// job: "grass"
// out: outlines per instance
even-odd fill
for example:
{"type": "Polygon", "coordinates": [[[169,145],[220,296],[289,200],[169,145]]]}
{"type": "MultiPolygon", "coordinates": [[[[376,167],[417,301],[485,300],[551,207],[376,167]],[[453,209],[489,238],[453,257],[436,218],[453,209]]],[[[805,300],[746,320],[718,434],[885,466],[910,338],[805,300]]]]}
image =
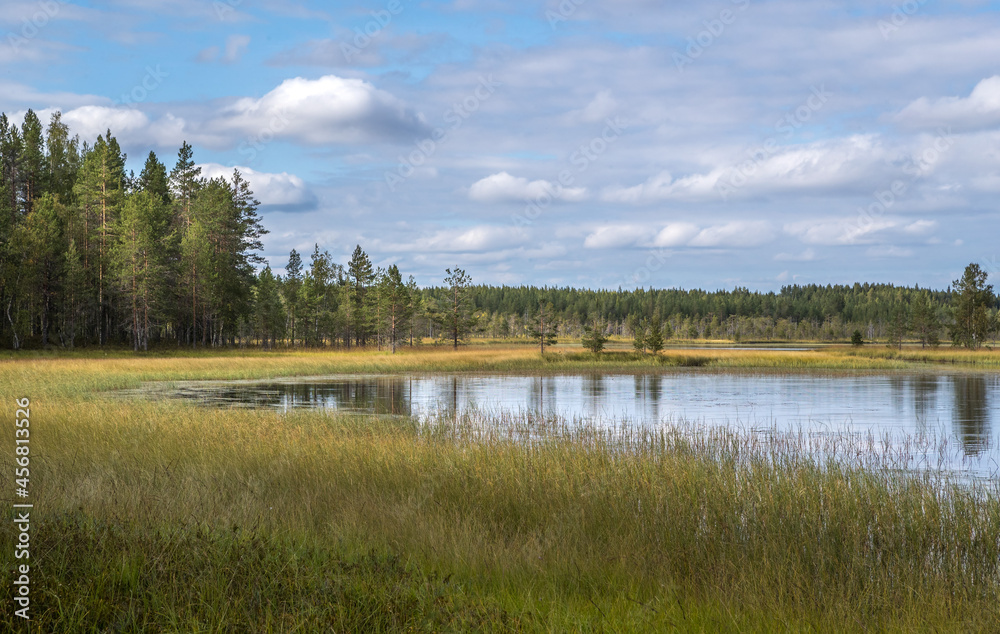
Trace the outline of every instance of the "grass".
{"type": "MultiPolygon", "coordinates": [[[[32,629],[45,632],[538,631],[863,631],[988,631],[1000,618],[1000,505],[995,488],[959,486],[933,475],[903,476],[888,462],[862,471],[785,438],[773,443],[727,431],[706,432],[683,427],[655,432],[602,430],[545,419],[472,414],[420,424],[404,419],[200,408],[187,403],[109,399],[100,392],[153,379],[242,378],[332,372],[515,370],[575,369],[610,362],[568,352],[547,362],[527,351],[503,349],[398,354],[159,355],[114,358],[20,358],[0,363],[0,395],[13,415],[13,397],[32,397],[32,629]]],[[[622,355],[613,367],[682,367],[694,359],[706,367],[757,367],[789,358],[764,352],[677,351],[655,361],[622,355]]],[[[915,361],[824,352],[810,368],[843,362],[909,364],[915,361]]],[[[0,550],[5,605],[11,605],[13,549],[0,550]]],[[[7,609],[0,611],[0,630],[21,626],[7,609]]],[[[0,471],[12,473],[12,450],[0,452],[0,471]]],[[[14,543],[13,522],[2,521],[2,543],[14,543]]]]}
{"type": "Polygon", "coordinates": [[[615,351],[594,355],[572,347],[558,347],[542,356],[533,347],[500,345],[467,347],[456,351],[442,347],[403,348],[395,356],[387,352],[299,350],[267,352],[256,350],[192,350],[171,348],[142,355],[123,350],[40,351],[8,352],[0,358],[0,374],[11,386],[26,385],[37,395],[90,398],[99,391],[139,387],[143,381],[167,381],[209,379],[247,379],[344,373],[370,374],[417,372],[551,373],[597,371],[656,372],[698,367],[728,370],[908,370],[926,368],[1000,369],[1000,352],[907,348],[902,351],[880,347],[858,348],[834,346],[802,351],[760,349],[732,350],[706,348],[668,349],[657,355],[615,351]]]}

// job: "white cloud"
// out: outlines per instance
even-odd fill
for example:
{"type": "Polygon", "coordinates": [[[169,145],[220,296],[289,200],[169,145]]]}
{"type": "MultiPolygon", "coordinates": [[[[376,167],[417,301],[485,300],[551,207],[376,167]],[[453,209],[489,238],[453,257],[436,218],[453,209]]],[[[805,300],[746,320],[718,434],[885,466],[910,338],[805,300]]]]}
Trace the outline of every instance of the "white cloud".
{"type": "Polygon", "coordinates": [[[391,243],[376,241],[377,245],[383,250],[391,252],[453,253],[479,253],[525,247],[529,237],[526,231],[520,228],[490,225],[480,225],[469,228],[439,230],[407,242],[391,243]]]}
{"type": "Polygon", "coordinates": [[[301,178],[292,174],[259,172],[247,167],[239,166],[229,167],[213,163],[200,164],[203,177],[231,180],[234,170],[239,170],[242,176],[248,183],[255,196],[263,207],[279,208],[288,211],[314,208],[318,202],[315,195],[301,178]]]}
{"type": "Polygon", "coordinates": [[[910,234],[919,235],[925,234],[930,232],[937,228],[938,224],[937,221],[927,220],[918,220],[904,227],[903,231],[910,234]]]}
{"type": "Polygon", "coordinates": [[[774,233],[770,223],[763,221],[735,221],[701,228],[691,223],[680,222],[669,224],[659,229],[646,225],[630,224],[608,225],[599,227],[586,236],[584,243],[585,248],[602,249],[628,247],[633,246],[646,248],[655,247],[747,247],[758,246],[773,240],[774,233]]]}
{"type": "Polygon", "coordinates": [[[288,79],[259,99],[243,98],[223,109],[214,124],[244,134],[259,136],[269,131],[272,137],[289,139],[302,144],[316,146],[345,143],[361,143],[379,140],[407,141],[430,136],[430,131],[423,118],[401,100],[363,80],[328,75],[315,80],[300,78],[288,79]]]}
{"type": "MultiPolygon", "coordinates": [[[[92,145],[99,135],[105,135],[109,129],[125,150],[138,150],[144,155],[151,147],[177,147],[185,136],[186,124],[184,120],[169,114],[153,119],[139,109],[117,106],[87,105],[62,112],[62,122],[67,125],[71,132],[92,145]]],[[[52,114],[59,109],[53,108],[35,111],[43,124],[47,124],[52,114]]],[[[23,113],[14,113],[15,120],[23,119],[23,113]]]]}
{"type": "Polygon", "coordinates": [[[239,61],[249,44],[251,40],[250,36],[244,35],[232,35],[227,38],[224,55],[222,59],[223,63],[233,63],[239,61]]]}
{"type": "Polygon", "coordinates": [[[469,188],[468,194],[470,199],[482,202],[513,201],[535,200],[547,196],[557,200],[574,201],[580,201],[586,198],[587,192],[585,188],[565,188],[561,184],[543,180],[530,181],[522,177],[515,177],[505,171],[482,178],[469,188]]]}
{"type": "Polygon", "coordinates": [[[788,193],[797,194],[813,192],[836,195],[852,194],[871,185],[875,176],[885,172],[887,154],[879,138],[872,135],[856,135],[849,137],[787,147],[774,145],[741,162],[718,165],[705,172],[674,178],[669,171],[662,171],[638,185],[627,187],[614,187],[603,190],[602,199],[609,202],[650,203],[668,200],[727,200],[732,197],[788,193]]]}
{"type": "Polygon", "coordinates": [[[901,248],[893,245],[879,245],[877,246],[873,246],[867,249],[866,254],[870,257],[878,258],[893,257],[909,257],[913,255],[913,251],[910,249],[901,248]]]}
{"type": "Polygon", "coordinates": [[[584,244],[586,248],[598,249],[617,248],[629,246],[633,246],[643,238],[649,235],[649,227],[637,225],[612,225],[598,228],[584,239],[584,244]]]}
{"type": "Polygon", "coordinates": [[[204,63],[219,61],[226,64],[231,64],[239,61],[249,44],[251,40],[250,36],[244,35],[232,35],[227,38],[224,48],[220,49],[220,46],[211,46],[200,51],[196,57],[196,61],[204,63]]]}
{"type": "Polygon", "coordinates": [[[689,242],[689,246],[704,247],[748,247],[762,245],[772,240],[774,236],[770,223],[763,221],[737,221],[714,226],[702,230],[689,242]]]}
{"type": "Polygon", "coordinates": [[[136,109],[99,106],[83,106],[63,113],[62,119],[71,130],[90,142],[98,136],[111,129],[113,134],[131,135],[148,129],[150,125],[150,120],[144,113],[136,109]]]}
{"type": "Polygon", "coordinates": [[[812,261],[816,259],[816,254],[814,250],[809,247],[800,253],[780,253],[774,256],[774,260],[779,261],[796,261],[801,262],[812,261]]]}
{"type": "Polygon", "coordinates": [[[922,97],[912,102],[895,115],[894,120],[908,127],[927,127],[950,126],[960,130],[975,130],[1000,126],[1000,74],[979,81],[968,97],[945,97],[931,101],[926,97],[922,97]]]}
{"type": "Polygon", "coordinates": [[[841,220],[807,220],[786,224],[783,229],[786,233],[796,237],[806,244],[829,245],[845,245],[858,244],[875,232],[895,226],[895,223],[879,220],[864,223],[856,219],[845,219],[841,220]]]}
{"type": "Polygon", "coordinates": [[[679,222],[669,224],[661,229],[657,234],[652,244],[657,247],[665,247],[680,246],[688,243],[689,240],[698,234],[699,229],[695,224],[679,222]]]}
{"type": "Polygon", "coordinates": [[[567,116],[567,121],[572,124],[583,123],[593,123],[602,121],[613,113],[620,106],[614,98],[611,90],[601,90],[596,95],[584,108],[569,112],[567,116]]]}

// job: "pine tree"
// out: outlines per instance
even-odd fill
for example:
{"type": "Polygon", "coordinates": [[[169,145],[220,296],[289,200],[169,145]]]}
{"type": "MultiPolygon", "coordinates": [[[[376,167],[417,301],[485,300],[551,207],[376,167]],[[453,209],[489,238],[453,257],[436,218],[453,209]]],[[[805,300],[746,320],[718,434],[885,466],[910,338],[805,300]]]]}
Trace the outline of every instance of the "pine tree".
{"type": "Polygon", "coordinates": [[[636,352],[645,353],[647,346],[647,335],[648,325],[645,320],[641,320],[633,314],[629,316],[634,318],[628,328],[633,332],[633,348],[636,352]]]}
{"type": "Polygon", "coordinates": [[[551,301],[540,306],[529,332],[531,338],[539,343],[541,353],[544,355],[545,345],[554,346],[557,342],[556,325],[554,321],[555,308],[551,301]]]}
{"type": "Polygon", "coordinates": [[[582,346],[596,355],[602,351],[608,339],[604,332],[604,326],[598,323],[591,326],[589,325],[584,327],[584,333],[581,342],[582,346]]]}
{"type": "Polygon", "coordinates": [[[889,318],[887,332],[890,347],[894,347],[901,349],[903,340],[908,334],[910,330],[910,321],[908,312],[905,306],[900,305],[893,308],[889,318]]]}
{"type": "Polygon", "coordinates": [[[74,240],[70,239],[64,258],[65,264],[65,273],[62,290],[62,337],[65,345],[72,349],[74,348],[78,327],[86,311],[86,299],[85,274],[82,262],[74,240]]]}
{"type": "Polygon", "coordinates": [[[19,160],[20,196],[23,206],[23,212],[26,217],[32,210],[34,201],[41,196],[44,185],[47,179],[45,168],[46,163],[43,134],[43,126],[35,113],[30,109],[26,112],[22,128],[21,137],[23,141],[19,160]]]}
{"type": "Polygon", "coordinates": [[[988,275],[975,262],[966,268],[962,278],[952,283],[952,296],[954,316],[954,323],[951,329],[953,343],[972,349],[979,348],[987,337],[989,326],[989,308],[994,303],[993,286],[986,284],[988,275]]]}
{"type": "Polygon", "coordinates": [[[440,324],[442,336],[452,342],[453,348],[457,349],[460,342],[466,340],[478,321],[473,313],[471,293],[471,278],[459,266],[452,269],[446,269],[446,276],[444,280],[447,291],[447,299],[436,308],[435,315],[435,321],[440,324]]]}
{"type": "Polygon", "coordinates": [[[662,350],[664,345],[663,330],[663,324],[662,319],[659,313],[655,313],[653,318],[649,325],[649,329],[648,334],[645,339],[645,344],[654,355],[658,354],[662,350]]]}
{"type": "Polygon", "coordinates": [[[61,121],[61,112],[54,112],[51,117],[47,131],[46,146],[47,150],[46,163],[46,190],[50,193],[58,195],[64,204],[72,204],[73,188],[80,162],[78,137],[70,138],[68,126],[61,121]]]}
{"type": "Polygon", "coordinates": [[[162,247],[165,233],[169,230],[169,211],[161,196],[149,191],[141,191],[128,197],[123,205],[116,229],[117,240],[112,252],[112,259],[120,295],[125,301],[128,329],[132,336],[133,350],[148,350],[151,327],[160,320],[162,307],[166,300],[165,275],[167,264],[162,247]]]}
{"type": "Polygon", "coordinates": [[[929,293],[924,292],[912,302],[911,309],[911,325],[913,333],[920,339],[923,349],[928,345],[935,346],[939,345],[939,336],[942,326],[933,301],[929,293]]]}
{"type": "Polygon", "coordinates": [[[47,347],[57,308],[55,304],[57,298],[62,271],[62,262],[65,208],[54,195],[44,194],[36,199],[32,209],[23,225],[24,230],[22,238],[15,238],[25,242],[29,256],[22,264],[27,267],[32,266],[31,278],[36,297],[35,308],[32,312],[38,315],[42,345],[47,347]]]}
{"type": "Polygon", "coordinates": [[[281,291],[288,316],[288,329],[292,346],[296,346],[297,334],[296,328],[300,310],[303,282],[302,263],[301,258],[296,250],[292,249],[289,255],[289,261],[285,268],[286,274],[283,280],[281,291]]]}
{"type": "Polygon", "coordinates": [[[381,279],[381,288],[382,312],[385,317],[387,337],[392,353],[395,354],[398,341],[403,333],[402,326],[409,322],[411,307],[410,289],[403,283],[401,273],[395,264],[389,267],[381,279]]]}
{"type": "Polygon", "coordinates": [[[124,192],[124,158],[117,143],[108,130],[107,138],[99,136],[93,148],[84,156],[74,189],[74,193],[83,221],[82,236],[84,267],[94,284],[96,313],[93,317],[99,344],[104,345],[113,332],[112,315],[112,298],[109,293],[109,278],[108,263],[111,246],[114,240],[112,233],[124,192]]]}
{"type": "Polygon", "coordinates": [[[261,346],[266,349],[273,348],[279,338],[283,338],[284,315],[279,289],[279,280],[275,278],[269,266],[265,266],[258,277],[254,292],[255,320],[255,327],[261,342],[261,346]]]}
{"type": "Polygon", "coordinates": [[[410,275],[406,284],[409,301],[407,312],[408,318],[406,321],[409,334],[409,344],[411,348],[414,346],[414,331],[418,317],[423,311],[423,299],[413,276],[410,275]]]}

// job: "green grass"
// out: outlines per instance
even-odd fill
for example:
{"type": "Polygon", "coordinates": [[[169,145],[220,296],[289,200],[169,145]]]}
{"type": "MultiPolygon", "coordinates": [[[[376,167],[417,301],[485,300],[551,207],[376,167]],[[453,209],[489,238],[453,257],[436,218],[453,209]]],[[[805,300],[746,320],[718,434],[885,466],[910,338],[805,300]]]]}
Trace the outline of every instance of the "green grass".
{"type": "MultiPolygon", "coordinates": [[[[529,631],[988,631],[1000,618],[1000,506],[995,488],[956,485],[934,476],[902,477],[890,461],[866,471],[820,460],[788,438],[769,443],[731,432],[704,432],[683,428],[653,433],[616,433],[528,417],[470,416],[423,425],[404,419],[200,408],[186,403],[108,399],[98,391],[156,378],[239,378],[349,370],[469,368],[478,362],[543,367],[529,356],[499,350],[495,360],[473,351],[449,359],[445,351],[389,356],[299,354],[91,359],[23,359],[0,364],[0,395],[12,416],[14,396],[32,397],[33,632],[529,631]]],[[[12,548],[1,549],[0,583],[11,593],[12,548]]],[[[12,441],[0,455],[0,472],[12,473],[12,441]]],[[[0,543],[13,544],[13,522],[1,521],[0,543]]],[[[0,611],[0,630],[19,626],[8,609],[0,611]]],[[[710,366],[727,357],[708,354],[710,366]]]]}

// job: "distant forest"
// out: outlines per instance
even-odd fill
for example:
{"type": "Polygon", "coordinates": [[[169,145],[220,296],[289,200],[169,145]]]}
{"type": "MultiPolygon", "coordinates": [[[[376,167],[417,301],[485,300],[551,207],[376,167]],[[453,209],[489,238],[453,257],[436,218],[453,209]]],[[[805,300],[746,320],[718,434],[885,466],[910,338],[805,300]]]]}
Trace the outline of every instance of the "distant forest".
{"type": "MultiPolygon", "coordinates": [[[[392,347],[414,344],[427,337],[457,342],[472,337],[500,339],[579,338],[586,327],[629,339],[655,328],[666,339],[726,339],[735,341],[850,340],[897,342],[910,336],[932,346],[945,336],[962,343],[957,293],[879,284],[785,286],[778,292],[675,290],[591,290],[473,285],[465,271],[448,269],[444,287],[420,288],[395,267],[376,268],[359,245],[347,267],[337,263],[317,244],[305,263],[301,253],[291,252],[282,277],[274,274],[259,254],[264,233],[253,192],[237,170],[230,179],[204,179],[185,141],[170,172],[152,151],[139,175],[125,172],[126,158],[110,131],[90,144],[73,137],[57,112],[45,127],[30,109],[19,126],[0,114],[0,343],[9,348],[108,346],[267,347],[392,347]]],[[[975,285],[975,345],[997,334],[997,301],[980,270],[975,285]]]]}

